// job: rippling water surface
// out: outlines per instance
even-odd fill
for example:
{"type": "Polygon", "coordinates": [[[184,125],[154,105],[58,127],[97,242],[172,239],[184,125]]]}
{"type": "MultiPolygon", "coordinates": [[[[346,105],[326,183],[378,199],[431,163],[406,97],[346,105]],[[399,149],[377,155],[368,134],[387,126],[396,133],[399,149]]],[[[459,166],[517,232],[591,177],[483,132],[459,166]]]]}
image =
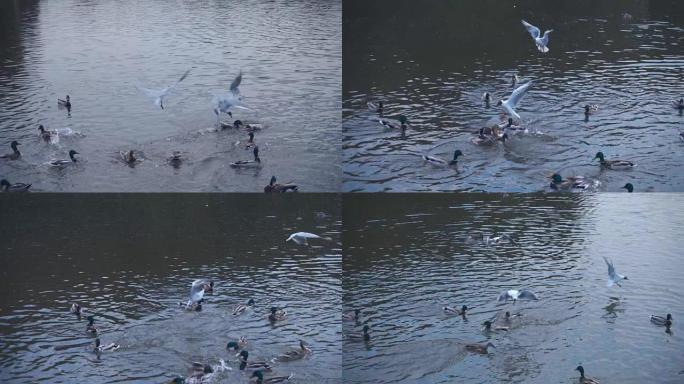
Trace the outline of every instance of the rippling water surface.
{"type": "Polygon", "coordinates": [[[344,9],[343,151],[344,191],[416,191],[435,190],[536,191],[546,188],[549,174],[558,172],[565,176],[581,175],[599,180],[598,190],[614,191],[631,181],[637,190],[684,191],[684,143],[678,135],[684,130],[682,115],[670,103],[683,96],[681,84],[684,77],[684,10],[680,1],[572,1],[554,2],[526,1],[503,4],[498,1],[417,3],[408,1],[372,3],[349,2],[344,9]],[[495,101],[511,95],[511,75],[517,74],[522,82],[534,79],[534,84],[517,109],[530,133],[490,148],[470,143],[477,129],[499,122],[502,109],[493,102],[488,109],[480,97],[490,91],[495,101]],[[368,100],[385,102],[385,117],[408,116],[409,128],[405,133],[383,129],[366,105],[368,100]],[[552,28],[548,54],[539,53],[519,20],[525,19],[543,30],[552,28]],[[638,164],[631,172],[601,171],[593,157],[600,150],[609,158],[627,159],[638,164]],[[456,147],[464,152],[457,170],[425,164],[419,155],[427,153],[449,158],[456,147]],[[599,111],[584,121],[583,105],[598,105],[599,111]]]}
{"type": "Polygon", "coordinates": [[[310,344],[314,354],[300,361],[274,364],[274,374],[295,374],[294,382],[339,382],[341,366],[340,283],[341,265],[339,200],[329,196],[311,196],[274,200],[262,195],[232,197],[209,195],[184,196],[47,195],[25,200],[2,199],[3,219],[0,223],[3,242],[0,252],[0,335],[0,381],[4,383],[48,382],[127,383],[160,383],[184,373],[193,361],[216,364],[223,358],[234,370],[218,374],[210,382],[248,382],[237,369],[236,358],[225,350],[226,343],[244,335],[248,340],[247,348],[254,359],[269,359],[297,346],[300,339],[310,344]],[[95,315],[102,341],[120,343],[121,349],[96,355],[86,348],[94,339],[85,333],[86,322],[69,313],[70,303],[79,302],[95,315]],[[187,299],[191,282],[198,277],[215,280],[214,294],[207,294],[202,312],[185,312],[177,303],[187,299]],[[333,239],[302,247],[283,241],[294,231],[310,231],[333,239]],[[283,306],[288,312],[288,320],[272,325],[266,319],[269,306],[283,306]],[[235,305],[255,299],[255,308],[236,318],[231,314],[235,305]]]}
{"type": "Polygon", "coordinates": [[[0,174],[13,182],[33,183],[34,190],[55,191],[261,191],[272,175],[295,182],[308,191],[338,191],[340,182],[341,2],[312,0],[299,2],[267,1],[162,1],[106,2],[62,0],[40,1],[2,2],[0,13],[0,153],[10,152],[9,143],[18,139],[23,157],[19,161],[0,162],[0,174]],[[233,116],[247,123],[261,123],[265,127],[255,135],[263,165],[259,170],[233,170],[228,163],[252,158],[251,152],[242,149],[248,134],[231,129],[216,131],[213,97],[227,93],[232,80],[241,70],[244,76],[240,88],[246,105],[255,111],[238,110],[233,116]],[[192,73],[166,98],[163,111],[135,87],[161,89],[177,81],[188,68],[192,73]],[[83,161],[77,166],[60,172],[44,165],[51,158],[64,158],[71,148],[81,153],[83,161]],[[49,145],[38,138],[39,123],[50,129],[68,128],[80,134],[60,137],[59,142],[49,145]],[[118,152],[133,149],[145,159],[133,168],[122,163],[118,152]],[[177,170],[165,161],[175,151],[182,151],[186,162],[177,170]],[[57,107],[56,99],[69,94],[73,100],[71,114],[57,107]]]}
{"type": "Polygon", "coordinates": [[[683,381],[684,339],[680,320],[684,315],[680,292],[684,289],[679,231],[684,222],[683,197],[676,194],[508,195],[399,195],[380,196],[356,195],[345,197],[343,283],[343,309],[362,309],[361,322],[343,322],[343,333],[361,330],[364,323],[370,325],[371,342],[343,341],[343,373],[346,383],[501,383],[574,383],[578,380],[577,364],[583,364],[588,375],[604,382],[638,382],[679,383],[683,381]],[[508,332],[482,333],[482,323],[505,311],[521,314],[508,332]],[[527,288],[537,293],[540,301],[500,304],[495,301],[501,290],[527,288]],[[509,234],[518,244],[485,245],[465,243],[466,236],[476,233],[491,235],[509,234]],[[606,288],[607,268],[602,257],[612,258],[618,272],[630,277],[621,287],[606,288]],[[675,321],[670,333],[649,322],[649,315],[671,313],[675,321]],[[487,356],[465,352],[464,343],[489,341],[495,345],[487,356]],[[443,314],[443,305],[471,307],[466,320],[443,314]]]}

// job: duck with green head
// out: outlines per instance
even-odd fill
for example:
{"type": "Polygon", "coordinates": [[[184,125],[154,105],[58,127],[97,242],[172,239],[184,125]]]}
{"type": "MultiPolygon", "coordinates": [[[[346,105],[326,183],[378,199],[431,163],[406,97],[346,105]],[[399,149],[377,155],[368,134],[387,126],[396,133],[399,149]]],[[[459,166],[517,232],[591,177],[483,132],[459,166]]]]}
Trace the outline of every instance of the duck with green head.
{"type": "Polygon", "coordinates": [[[286,319],[287,318],[287,314],[285,310],[277,308],[278,307],[271,307],[270,309],[270,313],[268,317],[268,319],[272,322],[281,321],[286,319]]]}
{"type": "Polygon", "coordinates": [[[240,359],[240,364],[239,369],[242,371],[246,371],[263,370],[270,371],[271,367],[269,363],[265,361],[248,361],[249,356],[249,352],[247,350],[243,350],[237,355],[240,359]]]}
{"type": "Polygon", "coordinates": [[[400,115],[398,121],[395,120],[382,118],[378,120],[380,124],[389,129],[400,129],[402,132],[406,130],[408,126],[408,120],[406,116],[404,115],[400,115]]]}
{"type": "Polygon", "coordinates": [[[3,192],[14,193],[19,193],[28,192],[28,191],[32,184],[18,183],[11,184],[8,180],[4,179],[0,180],[0,188],[1,186],[3,192]]]}
{"type": "Polygon", "coordinates": [[[580,365],[575,369],[580,372],[581,377],[580,375],[579,382],[581,384],[599,384],[599,381],[596,379],[588,377],[585,376],[585,372],[583,367],[584,366],[580,365]]]}
{"type": "Polygon", "coordinates": [[[237,351],[245,347],[247,343],[246,337],[242,336],[236,341],[229,341],[226,346],[226,349],[230,351],[237,351]]]}
{"type": "Polygon", "coordinates": [[[445,306],[443,307],[443,311],[447,313],[448,314],[452,314],[456,315],[461,316],[464,318],[466,317],[466,312],[469,308],[465,305],[461,305],[463,306],[461,308],[445,306]]]}
{"type": "Polygon", "coordinates": [[[597,152],[593,160],[599,159],[601,167],[613,170],[618,170],[631,169],[636,165],[634,163],[629,161],[616,159],[610,160],[606,160],[602,152],[597,152]]]}
{"type": "Polygon", "coordinates": [[[98,330],[97,329],[94,325],[94,316],[91,315],[86,318],[88,322],[87,326],[86,327],[86,332],[90,334],[97,334],[98,330]]]}
{"type": "Polygon", "coordinates": [[[369,342],[371,338],[369,332],[370,328],[369,325],[364,325],[362,332],[350,332],[346,334],[347,338],[351,340],[355,340],[359,341],[362,340],[366,342],[369,342]]]}
{"type": "Polygon", "coordinates": [[[236,306],[232,314],[235,316],[239,315],[243,313],[249,308],[253,307],[255,303],[254,299],[249,299],[247,303],[245,304],[240,304],[236,306]]]}
{"type": "Polygon", "coordinates": [[[261,370],[253,372],[252,376],[253,380],[255,378],[257,384],[275,384],[284,382],[290,380],[295,375],[291,374],[287,376],[273,376],[268,378],[264,378],[263,372],[261,370]]]}
{"type": "Polygon", "coordinates": [[[510,327],[501,325],[495,325],[490,321],[488,320],[482,323],[483,326],[482,331],[485,332],[505,331],[509,331],[510,327]]]}
{"type": "Polygon", "coordinates": [[[622,189],[626,189],[628,193],[632,193],[634,190],[634,188],[632,184],[630,183],[626,183],[622,188],[622,189]]]}
{"type": "Polygon", "coordinates": [[[358,309],[355,309],[351,312],[343,313],[342,318],[343,320],[348,321],[359,321],[361,310],[357,308],[358,309]]]}
{"type": "Polygon", "coordinates": [[[665,317],[656,315],[652,315],[650,316],[650,320],[653,324],[661,326],[664,326],[668,328],[671,327],[672,323],[672,315],[668,313],[665,317]]]}
{"type": "Polygon", "coordinates": [[[489,342],[485,344],[479,344],[475,343],[471,344],[467,344],[465,345],[465,349],[470,352],[481,354],[487,354],[488,352],[488,348],[490,347],[495,348],[495,346],[491,343],[489,342]]]}
{"type": "Polygon", "coordinates": [[[448,161],[436,156],[428,155],[427,154],[422,156],[425,161],[431,164],[441,166],[456,166],[458,163],[458,157],[463,155],[462,150],[456,149],[453,154],[452,160],[448,161]]]}
{"type": "Polygon", "coordinates": [[[569,191],[575,189],[587,189],[590,185],[587,179],[582,176],[574,176],[563,179],[560,174],[555,173],[551,177],[552,181],[549,188],[560,191],[569,191]]]}
{"type": "Polygon", "coordinates": [[[12,153],[1,155],[0,154],[0,158],[12,160],[16,160],[20,158],[21,157],[21,153],[17,148],[17,146],[21,145],[20,143],[16,141],[12,141],[10,144],[11,150],[12,148],[12,153]]]}

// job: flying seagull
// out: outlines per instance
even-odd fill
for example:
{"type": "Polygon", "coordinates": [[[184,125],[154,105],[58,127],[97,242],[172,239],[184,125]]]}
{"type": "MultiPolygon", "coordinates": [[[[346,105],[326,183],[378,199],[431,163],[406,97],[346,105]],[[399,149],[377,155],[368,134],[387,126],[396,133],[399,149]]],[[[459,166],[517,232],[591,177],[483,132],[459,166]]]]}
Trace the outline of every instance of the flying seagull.
{"type": "Polygon", "coordinates": [[[200,303],[203,298],[205,292],[205,288],[208,286],[207,280],[199,279],[192,282],[190,293],[190,297],[186,305],[186,309],[191,309],[195,304],[200,303]]]}
{"type": "Polygon", "coordinates": [[[538,300],[538,298],[533,292],[526,290],[508,290],[502,292],[499,296],[497,301],[506,301],[510,299],[514,301],[514,304],[518,300],[526,299],[529,300],[538,300]]]}
{"type": "Polygon", "coordinates": [[[232,108],[237,108],[249,110],[249,108],[242,106],[242,98],[240,94],[239,87],[242,80],[242,72],[240,72],[233,81],[230,86],[230,91],[227,95],[219,96],[218,97],[216,102],[218,106],[213,110],[217,117],[217,124],[221,123],[220,122],[220,114],[225,113],[232,117],[232,112],[229,110],[232,108]]]}
{"type": "Polygon", "coordinates": [[[538,50],[543,53],[546,53],[550,50],[547,46],[549,41],[549,33],[553,32],[553,30],[549,30],[545,31],[543,36],[540,37],[540,29],[535,26],[530,24],[523,20],[522,19],[522,23],[530,34],[537,47],[538,50]]]}
{"type": "Polygon", "coordinates": [[[514,90],[511,95],[508,99],[500,100],[497,105],[502,106],[510,116],[515,118],[521,120],[520,116],[518,114],[514,109],[523,97],[527,92],[534,81],[529,81],[514,90]]]}
{"type": "Polygon", "coordinates": [[[189,75],[190,71],[191,70],[187,70],[176,83],[165,88],[161,89],[149,89],[138,86],[137,87],[140,91],[144,92],[148,96],[154,99],[154,103],[162,109],[164,109],[163,102],[164,98],[182,81],[189,75]]]}
{"type": "Polygon", "coordinates": [[[608,276],[607,287],[612,287],[614,283],[615,284],[620,287],[619,281],[625,279],[623,280],[628,280],[628,278],[627,277],[617,273],[614,266],[612,262],[610,261],[604,256],[604,259],[608,267],[608,276]]]}
{"type": "Polygon", "coordinates": [[[293,240],[296,244],[301,245],[308,245],[307,239],[325,239],[315,234],[306,232],[298,232],[291,234],[285,242],[293,240]]]}

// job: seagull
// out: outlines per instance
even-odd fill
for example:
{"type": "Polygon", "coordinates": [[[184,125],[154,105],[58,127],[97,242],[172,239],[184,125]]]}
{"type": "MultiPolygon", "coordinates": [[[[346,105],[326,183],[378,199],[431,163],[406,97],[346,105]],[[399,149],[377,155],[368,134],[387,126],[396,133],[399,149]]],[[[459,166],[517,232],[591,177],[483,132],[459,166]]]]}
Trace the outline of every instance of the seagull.
{"type": "Polygon", "coordinates": [[[138,89],[146,94],[155,100],[154,103],[162,109],[164,109],[163,104],[163,100],[169,93],[172,90],[182,81],[187,77],[191,70],[187,70],[176,83],[165,88],[161,89],[149,89],[137,86],[138,89]]]}
{"type": "Polygon", "coordinates": [[[518,299],[538,300],[538,298],[533,292],[526,290],[508,290],[503,292],[498,296],[498,301],[506,301],[510,299],[514,301],[514,304],[518,299]]]}
{"type": "Polygon", "coordinates": [[[203,298],[205,291],[205,287],[209,285],[206,280],[200,279],[193,281],[190,292],[190,297],[186,305],[186,309],[190,309],[196,304],[200,303],[203,298]]]}
{"type": "Polygon", "coordinates": [[[306,232],[298,232],[291,235],[290,235],[286,241],[287,242],[291,240],[295,242],[296,244],[301,245],[308,245],[307,239],[325,239],[315,234],[306,232]]]}
{"type": "Polygon", "coordinates": [[[232,119],[232,112],[230,112],[230,108],[238,108],[242,109],[251,110],[249,108],[242,106],[242,98],[240,95],[239,86],[241,82],[242,78],[242,72],[240,72],[233,81],[230,86],[230,94],[223,96],[218,96],[217,101],[217,106],[214,110],[214,112],[217,116],[217,125],[220,124],[220,114],[225,113],[229,115],[232,119]]]}
{"type": "Polygon", "coordinates": [[[547,45],[549,41],[549,33],[553,32],[553,30],[549,30],[545,31],[543,36],[540,38],[540,29],[530,24],[523,20],[522,19],[522,23],[530,34],[536,45],[538,50],[543,53],[548,53],[549,49],[547,45]]]}
{"type": "Polygon", "coordinates": [[[617,273],[614,266],[612,262],[610,261],[604,256],[604,259],[608,267],[608,273],[609,279],[608,277],[607,287],[612,287],[613,283],[620,287],[619,281],[625,279],[623,280],[627,280],[629,279],[625,276],[617,273]]]}
{"type": "Polygon", "coordinates": [[[520,116],[518,114],[514,109],[522,98],[527,92],[529,88],[533,83],[533,81],[530,81],[520,86],[514,90],[509,98],[504,100],[500,100],[497,105],[502,106],[511,117],[515,117],[516,119],[521,120],[520,116]]]}

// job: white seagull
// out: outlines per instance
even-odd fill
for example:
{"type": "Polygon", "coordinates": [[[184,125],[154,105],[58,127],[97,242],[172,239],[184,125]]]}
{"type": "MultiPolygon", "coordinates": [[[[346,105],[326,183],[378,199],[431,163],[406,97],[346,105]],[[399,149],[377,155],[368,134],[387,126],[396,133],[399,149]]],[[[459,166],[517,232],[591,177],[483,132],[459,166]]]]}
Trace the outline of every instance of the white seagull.
{"type": "Polygon", "coordinates": [[[136,86],[140,91],[144,92],[148,96],[154,99],[154,104],[158,106],[162,109],[164,109],[163,104],[164,97],[166,97],[170,92],[172,90],[182,81],[187,77],[191,70],[187,70],[176,83],[165,88],[161,89],[149,89],[138,86],[136,86]]]}
{"type": "Polygon", "coordinates": [[[514,301],[514,304],[518,299],[538,300],[538,298],[532,291],[524,290],[511,290],[503,291],[499,296],[497,301],[506,301],[510,299],[514,301]]]}
{"type": "Polygon", "coordinates": [[[217,106],[214,111],[217,117],[217,125],[220,124],[220,114],[225,113],[232,117],[232,112],[230,112],[230,108],[238,108],[242,109],[251,110],[250,109],[242,105],[242,98],[240,95],[239,86],[241,82],[242,78],[242,72],[240,72],[230,85],[230,93],[226,95],[218,96],[216,100],[217,106]]]}
{"type": "Polygon", "coordinates": [[[530,24],[523,20],[522,19],[522,23],[530,34],[537,47],[538,50],[543,53],[547,53],[550,49],[547,47],[549,40],[549,33],[553,32],[553,30],[549,30],[545,31],[543,36],[540,37],[540,29],[530,24]]]}
{"type": "Polygon", "coordinates": [[[617,273],[614,266],[612,262],[610,261],[604,256],[604,259],[608,267],[608,275],[609,277],[607,283],[607,287],[612,287],[614,283],[615,284],[620,287],[619,281],[625,279],[623,280],[627,280],[629,279],[625,276],[617,273]]]}
{"type": "Polygon", "coordinates": [[[500,100],[497,105],[502,106],[510,116],[515,118],[521,120],[520,116],[514,109],[522,98],[527,92],[534,81],[529,81],[514,90],[511,95],[508,99],[500,100]]]}
{"type": "Polygon", "coordinates": [[[301,245],[308,245],[307,239],[325,239],[315,234],[306,232],[296,232],[298,233],[294,233],[287,238],[286,242],[293,240],[296,244],[301,245]]]}

